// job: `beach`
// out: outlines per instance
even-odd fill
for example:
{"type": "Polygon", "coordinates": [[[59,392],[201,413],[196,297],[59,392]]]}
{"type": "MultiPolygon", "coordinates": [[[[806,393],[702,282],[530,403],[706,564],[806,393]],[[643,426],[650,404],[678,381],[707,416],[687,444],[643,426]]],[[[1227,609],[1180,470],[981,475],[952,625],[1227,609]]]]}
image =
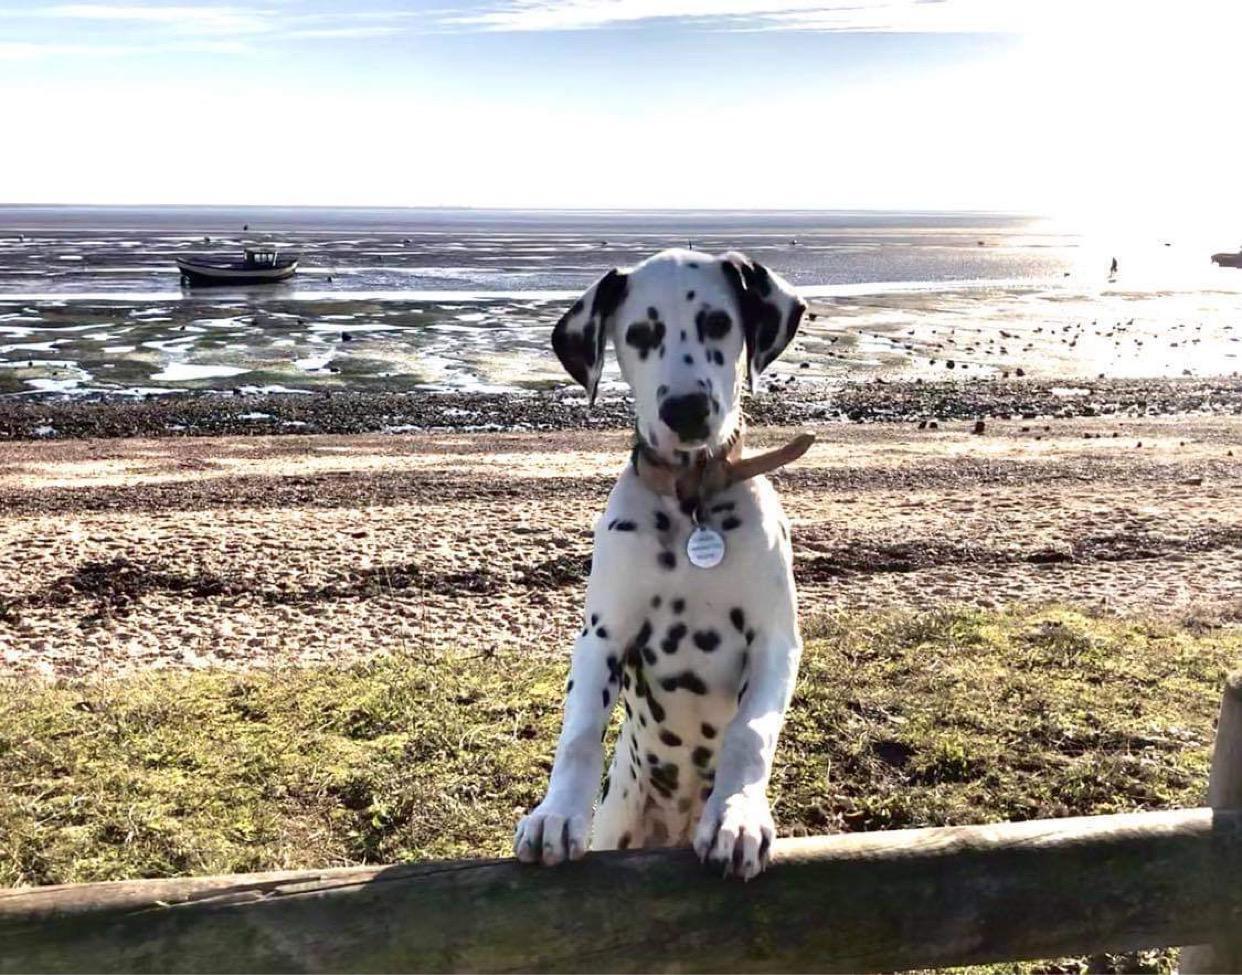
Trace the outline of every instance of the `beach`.
{"type": "Polygon", "coordinates": [[[744,406],[753,446],[808,428],[820,439],[809,455],[776,478],[794,527],[796,574],[807,618],[850,608],[1073,602],[1116,613],[1223,606],[1236,598],[1242,447],[1242,275],[1209,265],[1189,241],[1133,240],[1121,251],[1121,274],[1106,274],[1103,244],[1029,217],[983,214],[383,211],[173,208],[0,208],[0,669],[9,674],[94,678],[145,669],[338,664],[389,652],[489,654],[516,651],[562,656],[568,649],[589,568],[592,525],[628,452],[633,408],[611,362],[594,409],[549,352],[550,329],[569,301],[604,271],[670,245],[743,250],[789,276],[810,304],[798,337],[744,406]],[[179,286],[173,258],[191,253],[222,256],[254,239],[279,244],[303,259],[291,282],[266,289],[196,289],[179,286]]]}
{"type": "MultiPolygon", "coordinates": [[[[515,652],[562,657],[571,645],[589,566],[593,525],[629,449],[625,430],[562,429],[520,433],[438,432],[383,434],[74,439],[0,444],[0,663],[6,674],[91,678],[151,667],[238,667],[347,662],[390,652],[463,655],[515,652]]],[[[802,614],[811,619],[848,608],[1070,603],[1113,614],[1238,614],[1242,580],[1242,416],[1234,414],[989,419],[980,435],[971,421],[802,424],[820,438],[810,454],[775,478],[792,525],[802,614]]],[[[755,447],[778,443],[795,428],[757,427],[748,442],[755,447]]]]}

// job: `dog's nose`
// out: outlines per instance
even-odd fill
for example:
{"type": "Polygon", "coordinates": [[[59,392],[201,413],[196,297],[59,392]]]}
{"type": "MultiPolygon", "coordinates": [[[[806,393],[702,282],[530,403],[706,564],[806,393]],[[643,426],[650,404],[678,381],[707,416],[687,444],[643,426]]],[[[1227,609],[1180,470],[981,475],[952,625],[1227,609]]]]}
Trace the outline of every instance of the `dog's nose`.
{"type": "Polygon", "coordinates": [[[660,419],[684,441],[704,440],[708,437],[707,421],[710,410],[709,398],[704,392],[666,398],[659,408],[660,419]]]}

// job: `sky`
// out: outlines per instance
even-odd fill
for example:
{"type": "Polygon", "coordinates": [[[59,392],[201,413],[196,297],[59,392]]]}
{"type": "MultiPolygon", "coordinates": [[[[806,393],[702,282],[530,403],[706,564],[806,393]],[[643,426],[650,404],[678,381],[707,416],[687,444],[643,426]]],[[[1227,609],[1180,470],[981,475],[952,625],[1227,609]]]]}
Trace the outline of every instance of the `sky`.
{"type": "Polygon", "coordinates": [[[1242,138],[1236,119],[1236,43],[1242,18],[1237,0],[450,0],[143,0],[63,2],[0,0],[0,203],[160,203],[607,208],[953,209],[1023,211],[1084,221],[1242,224],[1242,196],[1235,189],[1242,138]]]}

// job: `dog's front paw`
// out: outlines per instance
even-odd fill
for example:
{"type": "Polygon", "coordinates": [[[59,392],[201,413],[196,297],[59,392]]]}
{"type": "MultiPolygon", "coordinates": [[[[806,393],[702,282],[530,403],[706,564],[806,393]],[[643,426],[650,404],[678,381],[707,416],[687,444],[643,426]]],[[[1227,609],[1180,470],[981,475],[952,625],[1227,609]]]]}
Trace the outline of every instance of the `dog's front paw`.
{"type": "Polygon", "coordinates": [[[566,859],[577,860],[583,857],[587,849],[591,820],[590,807],[583,811],[546,799],[518,823],[514,840],[514,852],[518,860],[525,863],[559,864],[566,859]]]}
{"type": "Polygon", "coordinates": [[[768,864],[775,828],[766,796],[739,793],[722,799],[714,795],[709,798],[703,810],[694,838],[694,848],[700,860],[721,867],[724,876],[736,876],[747,881],[758,875],[768,864]]]}

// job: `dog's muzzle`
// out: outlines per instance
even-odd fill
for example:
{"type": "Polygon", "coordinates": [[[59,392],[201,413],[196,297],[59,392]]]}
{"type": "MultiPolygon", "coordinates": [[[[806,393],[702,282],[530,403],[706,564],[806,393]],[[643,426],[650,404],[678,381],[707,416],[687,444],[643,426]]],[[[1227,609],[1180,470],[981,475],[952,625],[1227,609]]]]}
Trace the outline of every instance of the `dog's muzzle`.
{"type": "Polygon", "coordinates": [[[686,444],[704,441],[709,437],[708,420],[710,413],[710,402],[708,396],[702,393],[665,398],[659,409],[659,418],[670,429],[686,444]]]}

